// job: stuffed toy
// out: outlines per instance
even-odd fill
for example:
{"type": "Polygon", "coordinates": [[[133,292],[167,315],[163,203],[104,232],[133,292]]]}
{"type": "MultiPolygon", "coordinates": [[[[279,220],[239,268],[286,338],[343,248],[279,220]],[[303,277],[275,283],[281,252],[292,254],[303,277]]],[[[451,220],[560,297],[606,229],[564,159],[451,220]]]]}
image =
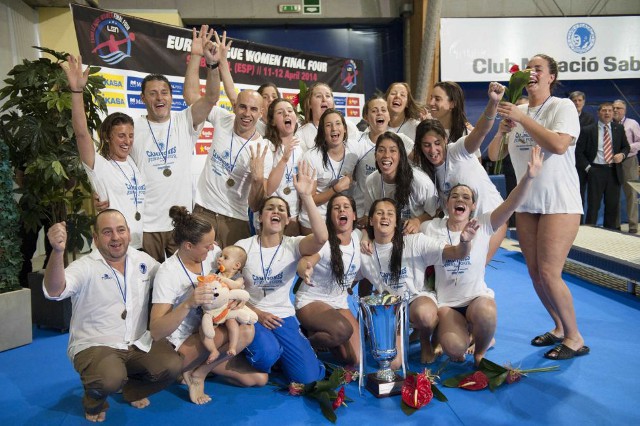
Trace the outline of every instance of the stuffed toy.
{"type": "Polygon", "coordinates": [[[229,334],[229,347],[227,351],[227,355],[236,355],[236,349],[239,336],[238,324],[255,324],[258,320],[257,314],[252,310],[245,306],[241,308],[232,310],[228,308],[228,302],[235,300],[246,302],[251,297],[247,291],[240,289],[231,289],[215,274],[204,276],[198,276],[198,286],[210,285],[213,291],[214,299],[212,303],[202,305],[203,315],[201,326],[201,335],[204,345],[211,353],[209,360],[217,358],[219,354],[214,342],[215,328],[219,325],[225,323],[229,334]]]}

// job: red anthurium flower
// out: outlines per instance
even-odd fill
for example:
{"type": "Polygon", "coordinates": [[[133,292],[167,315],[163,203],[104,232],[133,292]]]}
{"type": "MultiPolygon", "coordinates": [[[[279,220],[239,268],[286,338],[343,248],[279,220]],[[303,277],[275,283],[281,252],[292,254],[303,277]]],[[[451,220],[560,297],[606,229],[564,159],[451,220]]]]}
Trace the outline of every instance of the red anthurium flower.
{"type": "Polygon", "coordinates": [[[427,404],[433,399],[433,393],[431,387],[431,382],[426,373],[421,373],[414,375],[410,375],[406,378],[402,388],[402,400],[409,406],[418,409],[427,404]]]}
{"type": "Polygon", "coordinates": [[[511,74],[515,73],[519,71],[520,71],[519,66],[516,64],[512,66],[509,71],[511,74]]]}
{"type": "Polygon", "coordinates": [[[302,383],[291,382],[289,386],[289,394],[294,396],[298,396],[303,394],[305,385],[301,384],[302,383]]]}
{"type": "Polygon", "coordinates": [[[486,388],[488,385],[488,378],[482,371],[478,371],[464,379],[459,383],[458,387],[469,390],[480,390],[486,388]]]}
{"type": "Polygon", "coordinates": [[[339,406],[343,404],[345,397],[345,390],[343,385],[338,392],[337,396],[332,405],[333,410],[335,411],[339,406]]]}

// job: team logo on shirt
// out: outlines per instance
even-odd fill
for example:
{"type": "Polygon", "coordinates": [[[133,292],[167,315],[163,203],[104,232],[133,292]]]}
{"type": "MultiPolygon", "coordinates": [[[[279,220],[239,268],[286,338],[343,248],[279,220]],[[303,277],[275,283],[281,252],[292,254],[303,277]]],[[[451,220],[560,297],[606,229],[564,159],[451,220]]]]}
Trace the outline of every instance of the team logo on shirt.
{"type": "Polygon", "coordinates": [[[130,57],[132,44],[135,40],[135,35],[131,30],[129,23],[119,14],[111,12],[105,12],[92,22],[90,38],[91,43],[94,47],[91,53],[96,53],[103,61],[110,65],[116,64],[129,57],[130,57]]]}
{"type": "Polygon", "coordinates": [[[147,265],[145,263],[141,263],[139,266],[139,269],[142,274],[146,274],[146,273],[148,269],[147,265]]]}
{"type": "Polygon", "coordinates": [[[577,23],[570,28],[567,34],[567,44],[570,49],[577,53],[582,54],[587,52],[594,47],[596,39],[595,31],[591,26],[585,23],[577,23]]]}
{"type": "Polygon", "coordinates": [[[112,278],[109,274],[105,273],[101,276],[102,280],[110,280],[112,278]]]}

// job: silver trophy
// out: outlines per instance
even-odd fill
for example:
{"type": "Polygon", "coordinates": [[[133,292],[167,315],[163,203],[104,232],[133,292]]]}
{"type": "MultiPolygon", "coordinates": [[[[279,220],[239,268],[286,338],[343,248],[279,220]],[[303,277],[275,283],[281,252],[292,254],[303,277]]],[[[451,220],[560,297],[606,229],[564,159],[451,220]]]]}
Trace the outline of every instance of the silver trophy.
{"type": "Polygon", "coordinates": [[[396,295],[386,294],[382,295],[377,294],[361,298],[359,302],[362,315],[361,328],[366,325],[373,357],[380,364],[380,369],[376,372],[367,375],[366,388],[377,397],[383,397],[400,394],[404,379],[396,374],[390,367],[391,361],[397,356],[396,337],[397,330],[401,329],[403,336],[406,323],[406,299],[396,295]]]}

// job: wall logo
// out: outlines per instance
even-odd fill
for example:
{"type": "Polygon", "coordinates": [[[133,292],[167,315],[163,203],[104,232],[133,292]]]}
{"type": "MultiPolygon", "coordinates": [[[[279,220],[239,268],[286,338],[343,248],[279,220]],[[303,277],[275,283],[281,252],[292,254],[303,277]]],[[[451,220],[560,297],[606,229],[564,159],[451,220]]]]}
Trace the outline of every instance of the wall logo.
{"type": "Polygon", "coordinates": [[[341,84],[347,91],[351,91],[352,88],[356,86],[357,82],[357,77],[358,71],[355,62],[352,60],[346,60],[342,66],[341,75],[341,84]]]}
{"type": "Polygon", "coordinates": [[[110,65],[117,64],[126,58],[130,57],[132,42],[135,41],[135,34],[130,31],[130,26],[124,18],[116,13],[109,12],[103,14],[94,21],[91,26],[90,40],[93,47],[92,53],[97,53],[100,58],[110,65]],[[124,51],[120,50],[124,45],[124,51]]]}
{"type": "Polygon", "coordinates": [[[585,23],[577,23],[570,28],[567,34],[567,43],[570,49],[577,53],[582,54],[587,52],[592,49],[595,44],[596,38],[594,29],[589,25],[585,23]]]}

